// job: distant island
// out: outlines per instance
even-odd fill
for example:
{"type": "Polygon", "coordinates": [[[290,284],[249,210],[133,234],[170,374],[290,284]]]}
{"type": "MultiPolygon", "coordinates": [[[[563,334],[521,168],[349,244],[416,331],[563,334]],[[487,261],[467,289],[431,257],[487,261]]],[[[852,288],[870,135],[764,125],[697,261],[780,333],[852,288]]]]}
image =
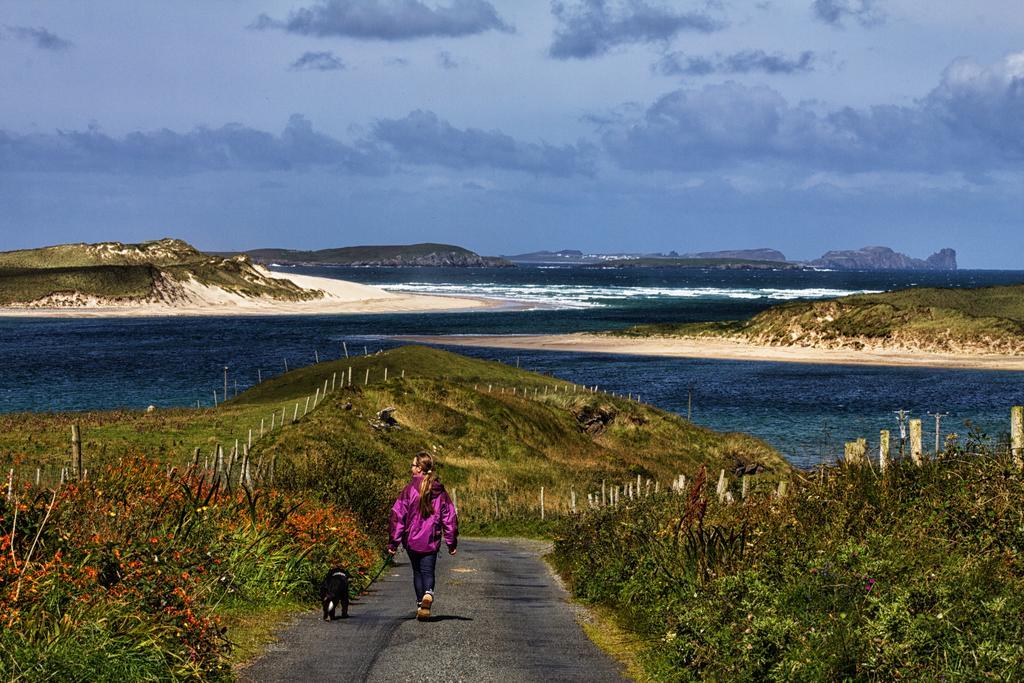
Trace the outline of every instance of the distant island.
{"type": "Polygon", "coordinates": [[[634,268],[667,267],[729,270],[801,270],[805,268],[799,264],[782,261],[772,261],[725,257],[721,258],[707,257],[702,258],[670,257],[639,257],[636,258],[613,259],[596,264],[591,264],[583,267],[620,268],[634,268]]]}
{"type": "Polygon", "coordinates": [[[956,251],[950,248],[945,248],[923,260],[910,257],[883,246],[872,246],[853,251],[830,251],[808,264],[813,267],[834,270],[957,270],[956,251]]]}
{"type": "Polygon", "coordinates": [[[514,267],[513,263],[503,258],[482,256],[472,251],[458,246],[435,243],[422,243],[407,245],[356,246],[307,251],[275,248],[256,249],[242,252],[255,262],[264,264],[369,267],[514,267]]]}
{"type": "Polygon", "coordinates": [[[779,269],[850,270],[957,270],[956,251],[946,247],[925,259],[917,259],[883,246],[869,246],[858,250],[828,251],[819,258],[808,262],[791,261],[779,250],[768,248],[729,250],[689,253],[670,252],[666,253],[588,253],[575,249],[565,249],[558,251],[538,251],[504,257],[514,263],[526,265],[555,265],[596,266],[620,268],[663,267],[727,269],[779,269]]]}
{"type": "Polygon", "coordinates": [[[335,279],[296,275],[281,278],[242,254],[227,257],[204,253],[180,240],[170,238],[136,244],[113,242],[90,244],[69,244],[0,253],[0,315],[61,314],[134,315],[192,315],[390,312],[474,308],[490,305],[482,300],[394,293],[375,287],[335,279]]]}

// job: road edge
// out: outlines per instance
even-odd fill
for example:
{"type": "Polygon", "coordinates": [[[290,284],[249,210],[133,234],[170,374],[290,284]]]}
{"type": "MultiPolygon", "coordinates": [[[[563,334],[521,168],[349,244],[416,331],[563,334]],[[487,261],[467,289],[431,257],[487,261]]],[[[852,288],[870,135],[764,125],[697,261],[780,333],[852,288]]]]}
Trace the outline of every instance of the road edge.
{"type": "Polygon", "coordinates": [[[572,611],[576,622],[590,641],[620,665],[624,677],[636,683],[651,683],[655,680],[648,676],[640,662],[639,656],[643,646],[641,639],[636,635],[620,626],[611,610],[584,603],[574,598],[571,589],[555,567],[553,561],[553,544],[541,557],[556,584],[568,595],[567,603],[572,611]]]}

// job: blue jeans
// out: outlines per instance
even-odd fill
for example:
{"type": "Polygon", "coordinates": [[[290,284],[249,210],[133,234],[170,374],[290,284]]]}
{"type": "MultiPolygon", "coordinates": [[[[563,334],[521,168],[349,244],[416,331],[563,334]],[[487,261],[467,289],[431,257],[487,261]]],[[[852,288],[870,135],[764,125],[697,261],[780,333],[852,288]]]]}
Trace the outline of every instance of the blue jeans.
{"type": "Polygon", "coordinates": [[[438,552],[426,553],[418,553],[410,549],[406,550],[413,572],[413,579],[417,602],[421,601],[426,592],[433,593],[435,581],[435,568],[438,552]]]}

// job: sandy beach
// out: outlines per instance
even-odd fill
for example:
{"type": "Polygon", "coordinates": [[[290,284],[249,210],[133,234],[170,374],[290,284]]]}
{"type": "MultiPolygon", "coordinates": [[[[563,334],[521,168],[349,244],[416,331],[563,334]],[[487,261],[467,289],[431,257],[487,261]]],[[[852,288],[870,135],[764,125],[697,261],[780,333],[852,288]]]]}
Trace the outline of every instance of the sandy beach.
{"type": "Polygon", "coordinates": [[[945,354],[895,350],[872,350],[826,349],[802,347],[779,347],[755,345],[741,340],[682,338],[628,338],[588,334],[567,334],[563,335],[455,336],[432,336],[398,337],[402,341],[464,346],[609,354],[752,361],[793,362],[797,363],[951,368],[1008,371],[1024,371],[1024,357],[992,354],[945,354]]]}
{"type": "Polygon", "coordinates": [[[324,297],[308,301],[287,301],[246,297],[195,282],[183,283],[183,297],[172,303],[135,303],[113,304],[79,297],[76,305],[40,307],[0,307],[0,317],[46,317],[55,318],[215,316],[258,315],[310,315],[364,313],[392,313],[473,310],[510,306],[509,302],[492,299],[392,293],[381,288],[337,279],[263,271],[267,276],[291,281],[302,288],[324,291],[324,297]]]}

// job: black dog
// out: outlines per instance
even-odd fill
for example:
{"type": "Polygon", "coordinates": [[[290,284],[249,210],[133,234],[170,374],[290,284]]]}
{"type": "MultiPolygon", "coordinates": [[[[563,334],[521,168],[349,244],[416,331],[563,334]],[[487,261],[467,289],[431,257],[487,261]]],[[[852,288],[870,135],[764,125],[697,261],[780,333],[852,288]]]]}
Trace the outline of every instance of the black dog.
{"type": "Polygon", "coordinates": [[[342,568],[332,568],[321,583],[320,594],[322,600],[323,616],[324,621],[333,621],[335,617],[335,610],[339,604],[342,609],[341,618],[348,618],[349,594],[349,576],[342,568]]]}

